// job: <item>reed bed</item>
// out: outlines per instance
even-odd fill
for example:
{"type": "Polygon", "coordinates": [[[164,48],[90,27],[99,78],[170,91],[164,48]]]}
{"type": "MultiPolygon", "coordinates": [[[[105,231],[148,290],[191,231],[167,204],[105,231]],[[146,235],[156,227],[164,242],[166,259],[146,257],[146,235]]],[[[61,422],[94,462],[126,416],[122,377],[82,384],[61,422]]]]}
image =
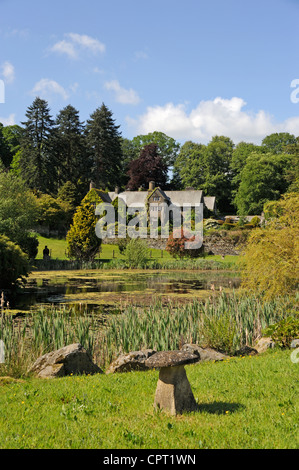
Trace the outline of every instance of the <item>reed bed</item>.
{"type": "Polygon", "coordinates": [[[177,350],[185,343],[194,343],[204,347],[211,347],[228,354],[234,355],[237,350],[246,345],[252,346],[256,339],[260,337],[264,329],[283,318],[284,316],[295,312],[294,299],[287,298],[264,302],[258,297],[235,294],[222,294],[205,301],[195,300],[191,303],[183,305],[177,305],[169,303],[166,307],[157,301],[150,307],[137,308],[129,305],[120,316],[111,318],[108,323],[105,333],[102,337],[100,347],[103,354],[102,358],[103,366],[113,360],[118,354],[140,349],[151,348],[157,350],[177,350]]]}
{"type": "MultiPolygon", "coordinates": [[[[236,269],[236,264],[228,261],[219,261],[201,258],[195,259],[148,259],[146,263],[143,263],[136,267],[139,269],[176,270],[221,270],[236,269]]],[[[105,270],[114,269],[121,269],[126,270],[131,268],[127,260],[118,258],[107,261],[99,260],[95,260],[87,262],[83,262],[76,260],[61,260],[57,259],[43,260],[35,260],[32,267],[32,271],[70,270],[93,269],[101,269],[105,270]]]]}
{"type": "Polygon", "coordinates": [[[5,360],[4,364],[0,364],[0,375],[6,374],[16,376],[26,375],[28,369],[33,362],[41,355],[73,343],[81,343],[93,356],[98,321],[93,315],[89,315],[85,312],[79,313],[72,308],[63,307],[59,308],[49,307],[51,308],[40,308],[39,310],[28,313],[25,318],[14,318],[10,315],[2,315],[1,321],[0,336],[5,346],[5,360]]]}
{"type": "Polygon", "coordinates": [[[214,348],[227,354],[233,355],[245,345],[253,346],[256,339],[260,337],[264,329],[286,317],[296,313],[296,298],[279,298],[264,303],[260,297],[243,295],[238,292],[227,294],[222,292],[213,295],[207,300],[197,300],[183,305],[169,302],[167,307],[157,300],[151,306],[139,307],[128,305],[121,309],[121,313],[106,316],[105,320],[97,314],[77,311],[72,308],[42,308],[29,314],[24,318],[14,318],[5,314],[1,319],[0,337],[5,345],[5,364],[0,364],[0,375],[22,376],[26,374],[30,365],[42,354],[76,342],[81,343],[91,354],[98,365],[105,369],[119,354],[137,350],[152,348],[158,351],[180,349],[184,343],[191,343],[214,348]]]}

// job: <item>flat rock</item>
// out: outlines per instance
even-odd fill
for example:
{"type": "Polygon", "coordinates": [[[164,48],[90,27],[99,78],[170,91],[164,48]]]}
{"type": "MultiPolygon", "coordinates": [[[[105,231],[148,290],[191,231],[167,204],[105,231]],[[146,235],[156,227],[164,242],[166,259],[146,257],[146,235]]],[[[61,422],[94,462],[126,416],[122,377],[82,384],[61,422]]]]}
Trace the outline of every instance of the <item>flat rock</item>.
{"type": "Polygon", "coordinates": [[[182,347],[182,351],[188,351],[193,353],[194,354],[198,353],[200,356],[200,360],[203,361],[221,361],[228,358],[229,356],[219,352],[211,348],[203,348],[195,344],[184,344],[182,347]]]}
{"type": "Polygon", "coordinates": [[[299,346],[299,339],[295,339],[293,340],[292,341],[290,347],[291,348],[298,348],[299,346]]]}
{"type": "Polygon", "coordinates": [[[254,346],[258,353],[262,353],[266,351],[269,348],[274,348],[275,344],[271,337],[263,337],[256,341],[256,342],[255,346],[254,346]]]}
{"type": "Polygon", "coordinates": [[[200,356],[198,352],[192,352],[180,350],[174,351],[164,351],[158,352],[153,355],[145,361],[145,365],[150,368],[158,368],[179,366],[194,363],[200,361],[200,356]]]}
{"type": "Polygon", "coordinates": [[[157,352],[152,349],[147,349],[145,350],[133,351],[126,354],[120,355],[115,361],[111,363],[109,367],[106,371],[106,375],[107,374],[119,372],[129,372],[133,370],[143,371],[149,368],[145,365],[145,361],[154,354],[157,352]]]}
{"type": "Polygon", "coordinates": [[[52,352],[46,354],[38,358],[29,371],[41,378],[51,378],[67,376],[68,375],[89,374],[104,373],[93,361],[89,353],[84,349],[82,345],[78,343],[74,343],[52,352]]]}

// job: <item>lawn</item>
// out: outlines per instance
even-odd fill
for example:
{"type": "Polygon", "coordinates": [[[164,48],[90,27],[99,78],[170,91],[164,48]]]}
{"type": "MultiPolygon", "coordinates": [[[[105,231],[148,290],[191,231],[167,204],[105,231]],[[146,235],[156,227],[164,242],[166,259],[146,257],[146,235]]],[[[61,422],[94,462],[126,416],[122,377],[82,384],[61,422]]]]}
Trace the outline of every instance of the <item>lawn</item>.
{"type": "Polygon", "coordinates": [[[153,408],[154,397],[159,371],[136,372],[108,375],[99,374],[92,376],[72,376],[53,380],[32,379],[19,380],[0,378],[0,448],[21,449],[55,449],[202,449],[295,449],[299,447],[298,364],[291,361],[289,351],[274,350],[258,356],[234,358],[218,363],[207,362],[186,366],[186,371],[195,397],[199,405],[199,411],[174,417],[153,408]]]}
{"type": "MultiPolygon", "coordinates": [[[[39,244],[38,251],[37,259],[43,259],[43,250],[46,244],[50,250],[52,259],[68,259],[66,255],[67,245],[66,240],[64,239],[48,238],[38,235],[39,244]]],[[[102,244],[101,249],[100,257],[99,258],[104,260],[108,259],[119,258],[124,258],[124,256],[119,253],[118,245],[102,244]]],[[[162,258],[161,250],[155,249],[150,249],[152,259],[162,258]]],[[[163,250],[163,258],[172,258],[167,251],[163,250]]]]}
{"type": "MultiPolygon", "coordinates": [[[[67,248],[67,244],[65,239],[48,238],[38,235],[39,244],[38,251],[37,259],[42,259],[43,255],[42,253],[46,244],[51,252],[51,258],[63,260],[67,259],[66,252],[67,248]]],[[[100,259],[106,260],[110,260],[114,258],[125,258],[119,252],[118,246],[109,244],[102,244],[101,250],[100,259]]],[[[161,259],[163,255],[163,259],[172,259],[171,255],[167,251],[163,250],[155,249],[150,250],[152,260],[153,259],[161,259]]],[[[225,256],[225,262],[237,264],[240,258],[239,256],[225,256]]],[[[210,255],[205,258],[220,262],[224,261],[220,255],[210,255]]]]}

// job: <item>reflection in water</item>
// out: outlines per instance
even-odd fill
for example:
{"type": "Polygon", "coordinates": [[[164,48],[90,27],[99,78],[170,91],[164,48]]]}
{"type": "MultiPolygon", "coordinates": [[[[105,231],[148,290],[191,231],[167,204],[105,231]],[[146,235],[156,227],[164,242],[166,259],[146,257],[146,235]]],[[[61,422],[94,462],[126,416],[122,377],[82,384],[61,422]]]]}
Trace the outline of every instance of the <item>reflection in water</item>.
{"type": "Polygon", "coordinates": [[[142,296],[148,296],[152,297],[156,295],[168,296],[193,295],[199,295],[202,291],[211,290],[218,290],[230,288],[238,288],[241,281],[230,273],[211,272],[207,273],[174,272],[156,273],[128,273],[104,275],[96,271],[78,275],[71,272],[62,276],[52,276],[40,278],[31,277],[23,291],[13,301],[13,308],[26,310],[33,306],[48,304],[84,305],[89,304],[89,309],[116,298],[120,300],[130,294],[138,299],[142,296]]]}

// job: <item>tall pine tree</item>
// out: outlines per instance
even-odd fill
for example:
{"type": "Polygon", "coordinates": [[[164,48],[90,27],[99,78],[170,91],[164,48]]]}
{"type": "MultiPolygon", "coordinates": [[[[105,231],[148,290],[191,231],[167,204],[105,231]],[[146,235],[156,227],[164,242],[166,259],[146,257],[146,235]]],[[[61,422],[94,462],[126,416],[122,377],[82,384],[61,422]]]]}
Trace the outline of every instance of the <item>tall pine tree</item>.
{"type": "Polygon", "coordinates": [[[118,127],[115,123],[112,112],[104,104],[94,112],[87,121],[86,130],[87,145],[89,151],[91,166],[91,176],[97,187],[104,189],[108,187],[112,188],[119,183],[121,168],[121,164],[123,156],[122,151],[122,147],[121,134],[118,127]]]}
{"type": "Polygon", "coordinates": [[[68,181],[76,185],[79,180],[86,182],[89,174],[89,165],[88,165],[83,123],[79,120],[79,113],[73,106],[68,105],[58,113],[55,123],[56,125],[54,141],[54,145],[57,162],[59,162],[57,173],[58,184],[59,188],[63,186],[68,181]]]}
{"type": "Polygon", "coordinates": [[[46,193],[55,191],[56,173],[56,167],[55,160],[53,156],[53,122],[47,102],[37,96],[32,105],[28,107],[26,114],[27,121],[23,122],[24,130],[24,135],[22,141],[22,152],[19,162],[20,174],[23,180],[27,183],[29,187],[46,193]]]}

